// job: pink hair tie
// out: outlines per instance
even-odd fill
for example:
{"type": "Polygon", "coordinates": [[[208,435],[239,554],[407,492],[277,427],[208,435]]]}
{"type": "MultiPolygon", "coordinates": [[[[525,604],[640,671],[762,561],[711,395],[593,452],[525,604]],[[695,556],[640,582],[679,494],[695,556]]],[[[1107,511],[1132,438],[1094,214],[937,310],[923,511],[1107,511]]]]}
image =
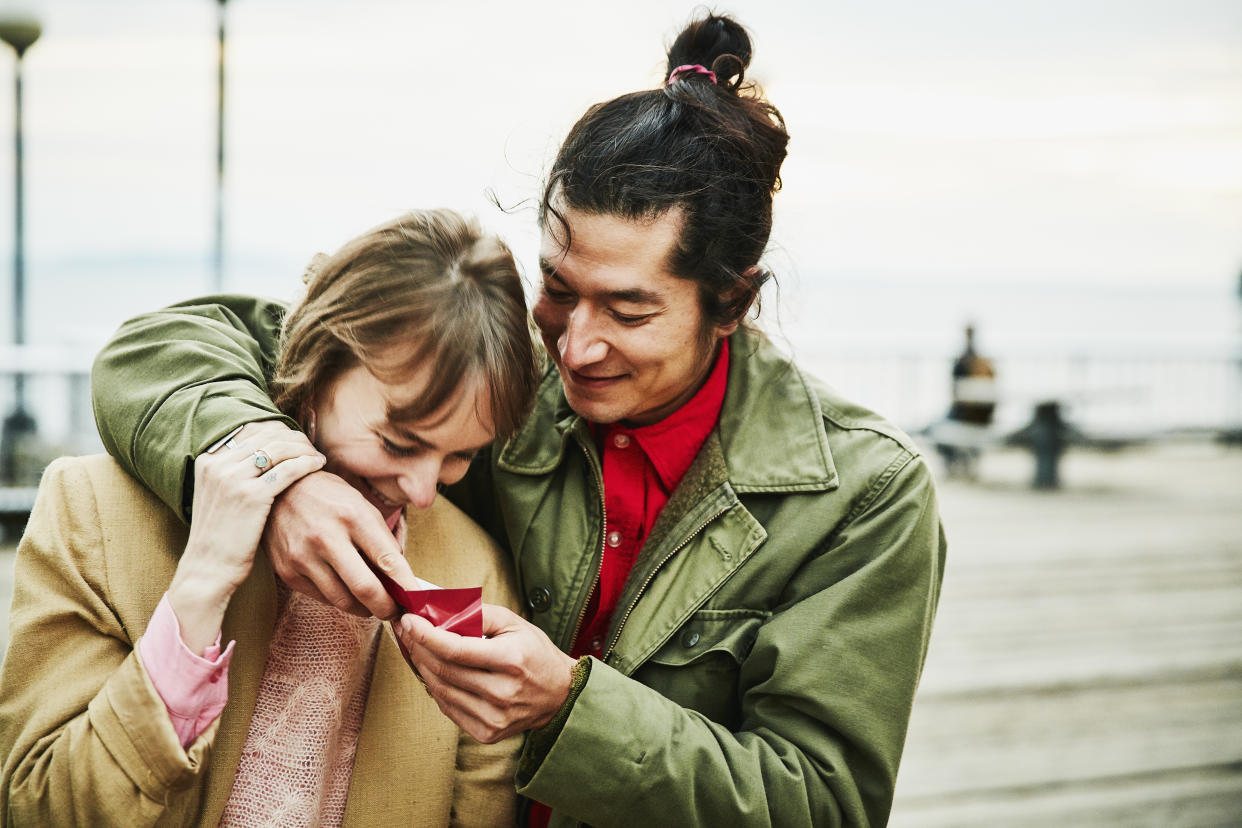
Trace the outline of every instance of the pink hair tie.
{"type": "Polygon", "coordinates": [[[667,84],[673,83],[679,75],[688,72],[706,75],[715,86],[717,83],[717,77],[714,72],[701,65],[695,64],[687,64],[678,66],[670,73],[667,84]]]}

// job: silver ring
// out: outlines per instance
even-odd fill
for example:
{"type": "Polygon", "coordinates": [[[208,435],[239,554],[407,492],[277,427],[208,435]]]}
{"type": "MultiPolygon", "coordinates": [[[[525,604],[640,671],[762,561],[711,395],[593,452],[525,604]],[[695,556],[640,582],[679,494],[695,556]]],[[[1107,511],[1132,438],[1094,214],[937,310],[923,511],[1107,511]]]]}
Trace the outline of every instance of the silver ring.
{"type": "Polygon", "coordinates": [[[269,467],[272,463],[271,457],[264,450],[260,449],[255,451],[252,455],[254,466],[261,471],[269,467]]]}

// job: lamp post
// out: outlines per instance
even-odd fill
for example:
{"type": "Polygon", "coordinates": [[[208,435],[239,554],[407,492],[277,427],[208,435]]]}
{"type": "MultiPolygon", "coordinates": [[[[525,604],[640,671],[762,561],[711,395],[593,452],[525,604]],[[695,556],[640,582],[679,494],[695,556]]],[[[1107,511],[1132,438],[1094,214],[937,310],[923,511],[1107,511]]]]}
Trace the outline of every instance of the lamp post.
{"type": "MultiPolygon", "coordinates": [[[[13,287],[14,304],[13,308],[14,344],[19,347],[25,344],[24,220],[24,188],[22,112],[23,108],[22,85],[23,59],[28,48],[36,42],[41,34],[41,24],[31,19],[0,19],[0,38],[10,45],[16,53],[15,74],[15,221],[13,287]]],[[[6,417],[0,430],[0,479],[17,483],[19,444],[35,434],[37,424],[25,408],[25,375],[20,369],[15,374],[15,403],[13,411],[6,417]]]]}
{"type": "Polygon", "coordinates": [[[213,285],[215,293],[223,291],[224,254],[224,180],[225,158],[225,104],[226,0],[218,0],[218,54],[217,77],[217,131],[215,221],[215,231],[213,285]]]}

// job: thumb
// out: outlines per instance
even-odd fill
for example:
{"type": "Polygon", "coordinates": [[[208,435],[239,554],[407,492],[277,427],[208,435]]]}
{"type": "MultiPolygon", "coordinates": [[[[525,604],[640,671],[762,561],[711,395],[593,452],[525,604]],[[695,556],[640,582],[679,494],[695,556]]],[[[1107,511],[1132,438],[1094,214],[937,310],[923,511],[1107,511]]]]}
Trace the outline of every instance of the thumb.
{"type": "Polygon", "coordinates": [[[527,623],[523,618],[506,607],[484,603],[482,603],[482,619],[483,635],[490,638],[503,633],[511,631],[527,623]]]}

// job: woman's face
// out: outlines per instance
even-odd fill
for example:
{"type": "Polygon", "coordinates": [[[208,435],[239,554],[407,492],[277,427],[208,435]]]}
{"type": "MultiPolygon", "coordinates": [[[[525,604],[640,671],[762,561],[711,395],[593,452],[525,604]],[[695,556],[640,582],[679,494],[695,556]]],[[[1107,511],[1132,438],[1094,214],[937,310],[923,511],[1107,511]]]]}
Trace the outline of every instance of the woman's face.
{"type": "Polygon", "coordinates": [[[395,384],[383,382],[361,365],[346,370],[324,390],[314,405],[311,433],[312,441],[327,458],[326,469],[342,477],[361,492],[386,517],[407,505],[425,509],[435,500],[437,483],[450,484],[461,479],[478,450],[493,441],[486,390],[479,382],[467,380],[444,408],[425,421],[394,423],[387,418],[390,407],[397,408],[417,398],[427,383],[427,371],[420,371],[409,380],[395,384]]]}
{"type": "Polygon", "coordinates": [[[548,231],[544,232],[540,258],[544,284],[532,312],[548,351],[557,365],[569,403],[580,416],[597,423],[625,421],[640,425],[656,422],[676,410],[699,389],[711,366],[717,340],[735,330],[736,324],[712,327],[704,337],[705,318],[700,303],[697,283],[672,274],[668,260],[679,233],[680,213],[672,210],[653,220],[637,221],[611,215],[561,210],[571,229],[571,246],[567,251],[548,231]]]}

